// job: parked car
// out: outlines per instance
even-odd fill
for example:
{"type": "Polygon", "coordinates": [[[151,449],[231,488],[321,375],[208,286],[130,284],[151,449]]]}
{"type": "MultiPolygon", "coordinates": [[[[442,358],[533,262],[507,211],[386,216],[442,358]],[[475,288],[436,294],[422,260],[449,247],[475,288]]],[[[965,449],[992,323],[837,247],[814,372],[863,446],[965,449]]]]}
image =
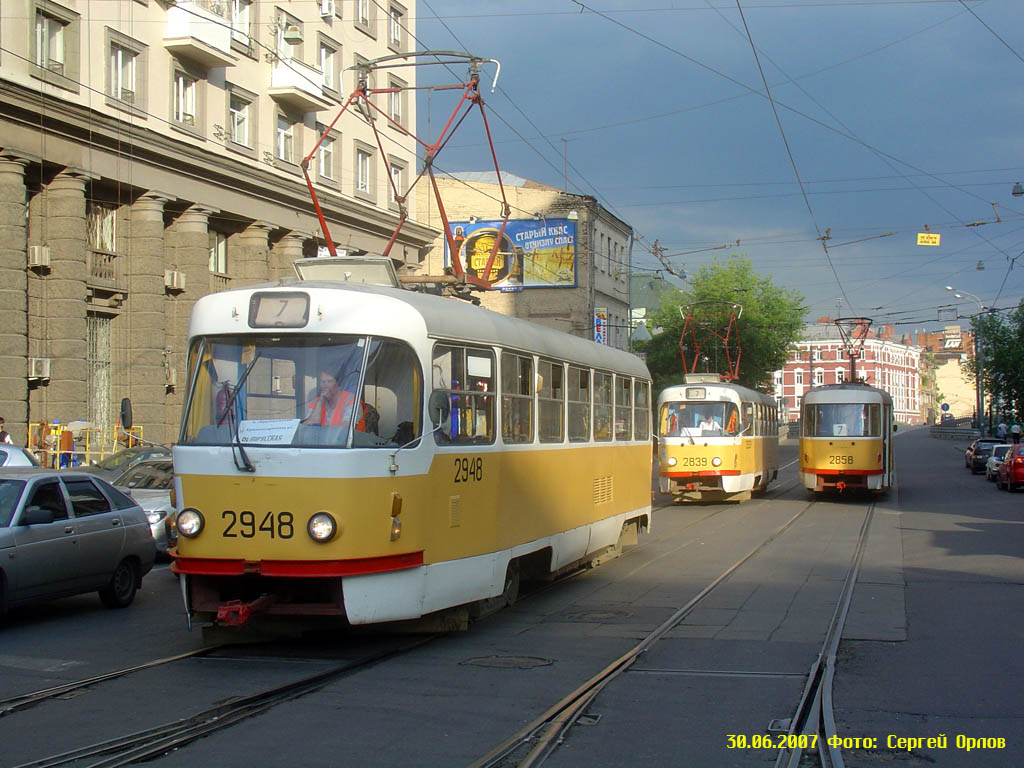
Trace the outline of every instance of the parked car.
{"type": "Polygon", "coordinates": [[[149,459],[140,462],[122,472],[113,482],[114,486],[128,494],[145,510],[156,546],[158,555],[167,555],[169,548],[176,543],[175,511],[171,501],[171,490],[173,486],[173,461],[169,459],[149,459]]]}
{"type": "Polygon", "coordinates": [[[77,468],[81,471],[97,475],[110,482],[114,480],[127,469],[145,460],[158,458],[165,459],[170,459],[172,455],[170,447],[160,446],[137,446],[124,449],[98,462],[94,462],[88,466],[77,468]]]}
{"type": "Polygon", "coordinates": [[[980,438],[975,440],[965,452],[965,466],[974,473],[984,471],[984,467],[988,457],[991,453],[991,446],[1003,443],[1003,440],[996,438],[980,438]]]}
{"type": "Polygon", "coordinates": [[[0,616],[10,607],[98,590],[103,605],[112,608],[122,608],[131,604],[144,576],[153,568],[155,547],[145,512],[133,499],[99,478],[75,471],[34,468],[0,469],[0,559],[0,616]]]}
{"type": "Polygon", "coordinates": [[[29,451],[23,448],[11,445],[0,445],[0,467],[39,467],[41,465],[37,458],[29,451]]]}
{"type": "Polygon", "coordinates": [[[1015,490],[1018,485],[1024,483],[1024,445],[1012,445],[1010,449],[1005,452],[1003,461],[999,464],[996,485],[997,489],[1015,490]]]}
{"type": "Polygon", "coordinates": [[[991,454],[987,459],[985,471],[986,479],[993,482],[998,477],[998,466],[1002,461],[1007,450],[1013,447],[1012,444],[997,444],[993,446],[991,454]]]}

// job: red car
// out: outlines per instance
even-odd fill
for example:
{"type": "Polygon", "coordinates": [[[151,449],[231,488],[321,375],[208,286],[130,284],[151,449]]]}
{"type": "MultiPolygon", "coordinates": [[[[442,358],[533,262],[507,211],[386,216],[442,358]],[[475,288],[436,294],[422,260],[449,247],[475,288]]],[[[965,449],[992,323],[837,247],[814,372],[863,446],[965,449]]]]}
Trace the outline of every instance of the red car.
{"type": "Polygon", "coordinates": [[[1019,484],[1024,484],[1024,444],[1020,445],[1013,445],[1011,449],[1007,450],[1003,460],[999,465],[996,483],[997,489],[1004,488],[1009,491],[1013,491],[1019,484]]]}

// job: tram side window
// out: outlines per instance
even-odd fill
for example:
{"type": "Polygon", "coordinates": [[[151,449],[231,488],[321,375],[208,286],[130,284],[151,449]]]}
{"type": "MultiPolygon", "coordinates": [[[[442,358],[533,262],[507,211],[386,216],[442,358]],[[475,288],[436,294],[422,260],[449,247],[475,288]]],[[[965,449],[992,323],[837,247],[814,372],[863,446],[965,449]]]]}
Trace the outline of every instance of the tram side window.
{"type": "Polygon", "coordinates": [[[614,415],[613,410],[613,378],[612,374],[594,371],[594,440],[599,442],[610,441],[612,437],[612,428],[614,415]]]}
{"type": "Polygon", "coordinates": [[[568,393],[568,429],[570,442],[587,442],[590,438],[590,414],[591,402],[590,371],[576,366],[569,366],[568,393]]]}
{"type": "Polygon", "coordinates": [[[564,408],[565,402],[564,365],[559,362],[540,360],[538,364],[539,377],[538,400],[538,429],[540,441],[546,443],[559,443],[564,441],[564,408]]]}
{"type": "Polygon", "coordinates": [[[636,381],[634,385],[635,389],[634,401],[635,405],[634,413],[635,425],[635,436],[637,440],[646,440],[650,439],[650,416],[651,412],[650,403],[650,386],[648,382],[644,381],[636,381]]]}
{"type": "Polygon", "coordinates": [[[502,437],[505,443],[528,443],[533,441],[533,397],[534,391],[533,358],[506,352],[501,354],[501,365],[502,437]]]}
{"type": "Polygon", "coordinates": [[[391,447],[405,445],[421,435],[422,375],[414,352],[407,344],[396,341],[373,339],[370,343],[363,392],[365,430],[356,430],[353,434],[353,445],[357,447],[391,447]]]}
{"type": "Polygon", "coordinates": [[[755,417],[754,407],[753,403],[746,402],[742,403],[743,413],[743,426],[745,430],[744,436],[748,437],[753,436],[756,428],[754,421],[755,417]]]}
{"type": "Polygon", "coordinates": [[[615,376],[615,440],[630,440],[632,436],[632,391],[633,383],[631,377],[615,376]]]}
{"type": "Polygon", "coordinates": [[[451,408],[449,416],[435,431],[435,440],[445,444],[474,444],[491,443],[494,439],[494,356],[489,350],[445,345],[436,345],[432,365],[434,390],[444,391],[448,394],[451,408]]]}

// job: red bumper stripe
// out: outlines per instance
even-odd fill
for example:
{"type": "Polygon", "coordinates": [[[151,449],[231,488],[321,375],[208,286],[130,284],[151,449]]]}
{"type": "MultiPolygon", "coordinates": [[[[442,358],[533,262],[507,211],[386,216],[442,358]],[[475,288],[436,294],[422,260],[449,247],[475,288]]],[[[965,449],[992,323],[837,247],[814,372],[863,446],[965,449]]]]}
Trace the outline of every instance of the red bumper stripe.
{"type": "Polygon", "coordinates": [[[253,574],[267,577],[307,578],[340,577],[390,572],[415,568],[423,565],[423,551],[388,556],[343,560],[305,561],[287,561],[275,560],[247,561],[239,559],[183,558],[176,556],[170,567],[173,572],[180,574],[222,576],[238,576],[253,574]]]}
{"type": "Polygon", "coordinates": [[[729,476],[738,476],[742,473],[738,470],[705,470],[707,471],[689,472],[662,472],[661,475],[665,477],[677,478],[700,477],[729,476]]]}
{"type": "Polygon", "coordinates": [[[883,469],[871,470],[843,469],[844,470],[822,469],[801,467],[801,472],[819,475],[846,475],[855,476],[878,475],[883,474],[883,469]]]}

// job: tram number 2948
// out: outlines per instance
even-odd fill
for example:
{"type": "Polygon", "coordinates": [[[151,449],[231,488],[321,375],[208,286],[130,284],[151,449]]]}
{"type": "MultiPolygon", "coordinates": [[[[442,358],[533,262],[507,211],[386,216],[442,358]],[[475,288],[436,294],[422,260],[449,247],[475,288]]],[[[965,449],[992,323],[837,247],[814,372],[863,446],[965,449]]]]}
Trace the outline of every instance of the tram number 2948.
{"type": "Polygon", "coordinates": [[[829,455],[828,463],[831,465],[849,465],[854,463],[853,455],[829,455]]]}
{"type": "Polygon", "coordinates": [[[271,538],[290,539],[294,534],[294,516],[289,512],[274,513],[268,511],[257,523],[257,515],[251,511],[242,511],[237,513],[231,510],[225,510],[221,515],[226,524],[221,536],[228,538],[253,538],[259,535],[271,538]]]}
{"type": "Polygon", "coordinates": [[[454,457],[454,483],[479,482],[483,480],[483,463],[481,457],[470,458],[468,457],[454,457]]]}

